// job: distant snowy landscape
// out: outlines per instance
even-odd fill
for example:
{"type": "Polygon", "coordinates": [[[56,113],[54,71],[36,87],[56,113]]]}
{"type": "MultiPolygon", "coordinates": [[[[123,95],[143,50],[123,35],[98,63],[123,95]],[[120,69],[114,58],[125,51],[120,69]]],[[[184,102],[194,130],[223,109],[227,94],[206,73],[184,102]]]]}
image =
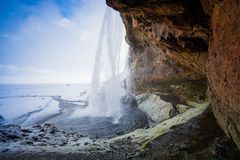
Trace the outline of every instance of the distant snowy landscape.
{"type": "Polygon", "coordinates": [[[57,101],[56,97],[61,98],[59,99],[65,100],[77,105],[81,104],[80,100],[81,101],[86,101],[87,97],[87,93],[89,86],[87,85],[73,84],[69,85],[63,84],[41,84],[37,85],[29,84],[13,84],[11,85],[0,85],[0,115],[5,119],[5,123],[14,123],[26,126],[52,115],[56,114],[60,112],[59,101],[57,101]]]}

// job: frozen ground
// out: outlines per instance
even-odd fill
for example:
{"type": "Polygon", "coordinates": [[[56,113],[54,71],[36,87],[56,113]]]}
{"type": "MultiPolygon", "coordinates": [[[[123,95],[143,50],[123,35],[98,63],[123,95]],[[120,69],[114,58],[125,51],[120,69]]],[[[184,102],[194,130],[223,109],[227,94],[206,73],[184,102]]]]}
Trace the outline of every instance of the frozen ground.
{"type": "Polygon", "coordinates": [[[21,85],[14,84],[9,85],[0,85],[0,115],[5,119],[5,123],[9,124],[10,123],[22,125],[27,126],[25,125],[30,125],[39,121],[51,115],[54,115],[60,112],[62,109],[60,105],[60,101],[68,102],[76,106],[80,106],[85,105],[84,101],[86,101],[87,97],[88,85],[81,85],[73,84],[75,85],[45,84],[36,85],[28,84],[19,84],[21,85]]]}
{"type": "MultiPolygon", "coordinates": [[[[88,86],[84,85],[0,85],[1,90],[0,93],[0,115],[2,115],[5,120],[4,124],[12,124],[19,125],[22,127],[30,127],[34,125],[41,125],[47,123],[54,124],[60,129],[69,132],[77,132],[91,137],[92,138],[108,138],[127,133],[139,128],[144,128],[148,127],[148,120],[145,114],[135,106],[123,105],[123,114],[118,123],[113,123],[114,119],[111,117],[103,117],[99,116],[95,117],[83,116],[71,116],[77,111],[79,112],[84,111],[88,104],[87,98],[88,94],[88,86]]],[[[112,107],[114,107],[113,103],[112,107]]]]}

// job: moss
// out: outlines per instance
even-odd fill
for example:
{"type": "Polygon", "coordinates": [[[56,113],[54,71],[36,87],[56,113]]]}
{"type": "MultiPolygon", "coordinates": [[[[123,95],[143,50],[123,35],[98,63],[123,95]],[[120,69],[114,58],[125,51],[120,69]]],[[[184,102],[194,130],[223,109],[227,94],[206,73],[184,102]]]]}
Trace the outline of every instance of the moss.
{"type": "Polygon", "coordinates": [[[207,81],[206,79],[200,80],[195,80],[177,79],[170,79],[168,80],[149,83],[142,83],[134,88],[136,94],[147,93],[155,93],[157,92],[163,94],[175,95],[180,98],[183,102],[190,101],[195,101],[201,103],[205,102],[207,98],[206,94],[207,88],[207,81]]]}
{"type": "Polygon", "coordinates": [[[158,123],[165,120],[170,118],[174,116],[174,110],[175,110],[172,104],[164,101],[157,95],[155,94],[148,95],[150,94],[143,94],[136,97],[138,104],[139,109],[146,113],[153,122],[157,122],[158,123]]]}
{"type": "Polygon", "coordinates": [[[174,117],[170,119],[166,120],[152,128],[146,129],[138,129],[133,132],[122,136],[116,137],[110,140],[110,143],[113,143],[112,142],[124,139],[129,139],[129,137],[131,137],[131,141],[139,145],[141,150],[147,147],[148,147],[148,143],[152,141],[163,134],[169,132],[172,127],[188,122],[191,119],[199,115],[208,108],[209,104],[210,103],[204,103],[200,104],[194,103],[195,107],[190,109],[185,112],[174,117]]]}
{"type": "Polygon", "coordinates": [[[170,86],[173,91],[174,92],[178,95],[183,99],[186,101],[191,101],[202,102],[206,101],[206,100],[207,82],[204,80],[200,80],[202,81],[185,81],[172,83],[170,86]]]}

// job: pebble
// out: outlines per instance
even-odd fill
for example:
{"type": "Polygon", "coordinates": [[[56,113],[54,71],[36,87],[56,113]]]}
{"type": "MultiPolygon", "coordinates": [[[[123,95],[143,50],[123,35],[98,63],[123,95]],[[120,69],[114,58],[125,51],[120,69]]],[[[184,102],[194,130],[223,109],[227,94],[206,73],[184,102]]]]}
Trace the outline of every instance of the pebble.
{"type": "Polygon", "coordinates": [[[84,142],[84,145],[88,145],[90,143],[88,142],[84,142]]]}
{"type": "Polygon", "coordinates": [[[5,149],[3,149],[2,152],[6,152],[10,150],[7,148],[5,149]]]}
{"type": "Polygon", "coordinates": [[[40,146],[47,146],[47,144],[45,143],[39,143],[40,146]]]}
{"type": "Polygon", "coordinates": [[[26,144],[32,145],[34,143],[31,141],[26,141],[26,144]]]}
{"type": "Polygon", "coordinates": [[[40,129],[41,129],[41,125],[34,125],[33,128],[40,129]]]}
{"type": "Polygon", "coordinates": [[[32,140],[37,141],[40,139],[36,136],[34,136],[33,135],[32,140]]]}
{"type": "Polygon", "coordinates": [[[32,131],[28,129],[21,129],[22,132],[28,133],[32,133],[32,131]]]}

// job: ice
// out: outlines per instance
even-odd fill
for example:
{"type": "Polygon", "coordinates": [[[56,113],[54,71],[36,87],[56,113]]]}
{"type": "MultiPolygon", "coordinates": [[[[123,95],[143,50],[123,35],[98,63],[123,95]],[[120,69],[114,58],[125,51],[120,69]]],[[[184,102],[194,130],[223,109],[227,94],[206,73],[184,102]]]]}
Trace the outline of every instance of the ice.
{"type": "Polygon", "coordinates": [[[59,113],[60,113],[59,102],[58,102],[54,100],[50,100],[47,104],[47,106],[41,111],[37,113],[31,115],[22,125],[23,126],[29,126],[31,125],[40,123],[41,125],[41,122],[45,122],[46,120],[46,118],[48,118],[59,113]]]}
{"type": "Polygon", "coordinates": [[[51,98],[33,97],[27,97],[25,98],[8,98],[0,99],[0,115],[1,115],[6,119],[4,120],[10,121],[15,119],[20,116],[29,112],[43,108],[46,104],[51,98]]]}

